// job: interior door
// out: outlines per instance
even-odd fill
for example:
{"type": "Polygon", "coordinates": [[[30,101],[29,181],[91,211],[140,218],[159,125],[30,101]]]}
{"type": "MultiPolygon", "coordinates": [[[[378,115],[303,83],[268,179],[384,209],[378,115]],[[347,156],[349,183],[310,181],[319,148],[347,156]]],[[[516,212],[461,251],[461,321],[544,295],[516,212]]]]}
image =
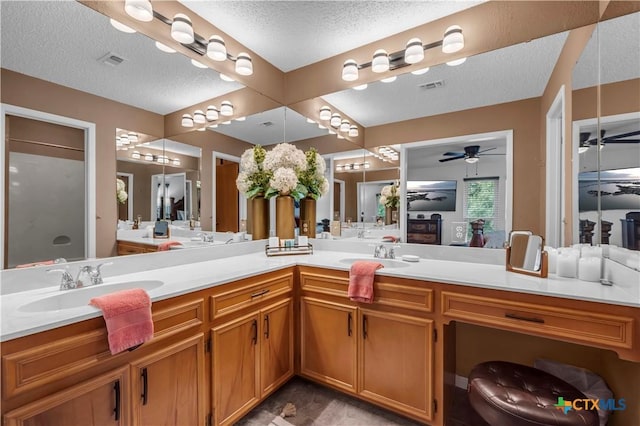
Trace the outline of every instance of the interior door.
{"type": "Polygon", "coordinates": [[[239,232],[239,212],[238,208],[239,202],[239,193],[236,186],[236,181],[239,171],[239,164],[228,160],[220,160],[216,167],[216,231],[221,232],[239,232]]]}

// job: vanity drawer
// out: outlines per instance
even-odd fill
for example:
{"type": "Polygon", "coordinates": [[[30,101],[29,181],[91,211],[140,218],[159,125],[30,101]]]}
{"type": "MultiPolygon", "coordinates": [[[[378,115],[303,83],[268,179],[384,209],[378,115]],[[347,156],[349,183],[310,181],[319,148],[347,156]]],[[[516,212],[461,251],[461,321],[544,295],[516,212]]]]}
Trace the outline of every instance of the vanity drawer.
{"type": "Polygon", "coordinates": [[[593,344],[600,346],[616,348],[632,348],[634,318],[575,309],[542,305],[532,303],[503,300],[494,298],[442,291],[442,312],[444,316],[466,322],[498,328],[582,343],[593,344]]]}
{"type": "Polygon", "coordinates": [[[257,282],[240,282],[240,286],[232,285],[232,289],[210,296],[211,304],[211,320],[213,320],[227,314],[232,313],[267,300],[289,293],[293,288],[293,273],[289,272],[288,273],[269,276],[265,279],[264,278],[257,282]]]}
{"type": "MultiPolygon", "coordinates": [[[[405,280],[381,276],[376,276],[374,283],[374,304],[401,308],[424,312],[433,312],[433,306],[434,290],[405,280]]],[[[317,273],[304,271],[300,275],[300,280],[302,291],[340,297],[345,299],[349,296],[347,292],[349,281],[348,274],[344,273],[338,275],[317,273]]]]}
{"type": "Polygon", "coordinates": [[[139,254],[144,253],[155,252],[157,251],[157,247],[153,245],[137,244],[136,243],[122,242],[119,241],[117,244],[117,252],[118,256],[123,255],[139,254]]]}

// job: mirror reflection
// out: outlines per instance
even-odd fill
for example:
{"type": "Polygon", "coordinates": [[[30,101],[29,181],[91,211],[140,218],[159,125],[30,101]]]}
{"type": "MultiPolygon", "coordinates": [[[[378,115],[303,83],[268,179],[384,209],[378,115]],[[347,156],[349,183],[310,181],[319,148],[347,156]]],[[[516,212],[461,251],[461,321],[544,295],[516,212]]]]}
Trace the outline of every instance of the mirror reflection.
{"type": "Polygon", "coordinates": [[[525,273],[544,272],[546,276],[546,271],[541,271],[543,268],[543,254],[542,250],[543,246],[542,236],[534,235],[527,231],[513,231],[509,238],[509,248],[507,262],[507,267],[510,271],[525,273]]]}

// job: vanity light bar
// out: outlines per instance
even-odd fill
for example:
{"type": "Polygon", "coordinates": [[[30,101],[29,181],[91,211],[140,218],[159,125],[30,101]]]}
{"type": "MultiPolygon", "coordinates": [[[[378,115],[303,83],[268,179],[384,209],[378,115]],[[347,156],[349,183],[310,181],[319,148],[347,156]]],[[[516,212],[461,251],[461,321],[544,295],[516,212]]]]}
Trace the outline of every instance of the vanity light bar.
{"type": "Polygon", "coordinates": [[[368,162],[365,162],[361,163],[355,163],[337,164],[334,169],[338,172],[346,171],[354,171],[362,169],[369,169],[370,167],[370,163],[368,162]]]}
{"type": "Polygon", "coordinates": [[[138,151],[132,151],[130,158],[137,160],[144,160],[150,162],[154,162],[165,165],[170,164],[174,166],[180,166],[182,161],[178,158],[172,159],[166,156],[162,155],[157,155],[149,153],[142,154],[138,151]]]}
{"type": "MultiPolygon", "coordinates": [[[[190,128],[195,126],[193,124],[204,124],[208,122],[212,122],[218,120],[220,115],[227,117],[234,115],[234,105],[229,101],[223,101],[219,109],[213,105],[209,105],[206,110],[206,113],[199,109],[194,111],[193,116],[190,114],[183,114],[181,123],[182,127],[190,128]]],[[[243,121],[241,116],[237,121],[243,121]]]]}
{"type": "MultiPolygon", "coordinates": [[[[344,62],[342,70],[342,80],[350,82],[358,80],[359,76],[359,70],[369,68],[375,73],[382,73],[408,66],[421,62],[424,58],[424,51],[441,46],[443,53],[449,54],[458,52],[464,48],[464,37],[460,26],[454,25],[447,28],[444,33],[443,39],[427,44],[423,44],[419,38],[413,38],[408,41],[404,50],[394,52],[389,54],[383,49],[377,49],[374,53],[371,62],[359,64],[353,59],[348,59],[344,62]]],[[[383,79],[384,82],[389,82],[394,80],[383,79]]]]}
{"type": "MultiPolygon", "coordinates": [[[[253,66],[252,59],[249,54],[245,52],[241,52],[234,56],[228,52],[223,38],[218,35],[211,35],[209,39],[205,39],[194,31],[191,19],[186,15],[178,12],[171,20],[156,11],[151,9],[151,3],[147,0],[133,0],[134,3],[143,4],[142,7],[146,13],[152,13],[152,17],[157,19],[167,25],[171,28],[171,37],[185,47],[196,53],[202,57],[206,56],[212,60],[217,61],[229,60],[235,63],[235,72],[240,75],[249,76],[253,74],[253,66]]],[[[163,51],[167,51],[158,46],[163,51]]]]}

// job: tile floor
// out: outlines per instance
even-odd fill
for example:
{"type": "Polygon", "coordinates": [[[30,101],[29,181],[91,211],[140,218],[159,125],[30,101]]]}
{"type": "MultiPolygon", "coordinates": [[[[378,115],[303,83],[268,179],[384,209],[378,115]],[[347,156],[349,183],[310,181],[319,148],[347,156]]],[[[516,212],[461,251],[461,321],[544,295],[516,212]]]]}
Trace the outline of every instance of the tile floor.
{"type": "MultiPolygon", "coordinates": [[[[297,377],[291,380],[266,400],[255,408],[235,425],[239,426],[417,426],[422,424],[333,390],[297,377]],[[295,417],[277,418],[287,401],[293,403],[297,411],[295,417]]],[[[466,399],[466,393],[463,389],[456,393],[454,403],[455,417],[447,421],[447,426],[488,426],[485,422],[478,418],[466,399]]]]}

